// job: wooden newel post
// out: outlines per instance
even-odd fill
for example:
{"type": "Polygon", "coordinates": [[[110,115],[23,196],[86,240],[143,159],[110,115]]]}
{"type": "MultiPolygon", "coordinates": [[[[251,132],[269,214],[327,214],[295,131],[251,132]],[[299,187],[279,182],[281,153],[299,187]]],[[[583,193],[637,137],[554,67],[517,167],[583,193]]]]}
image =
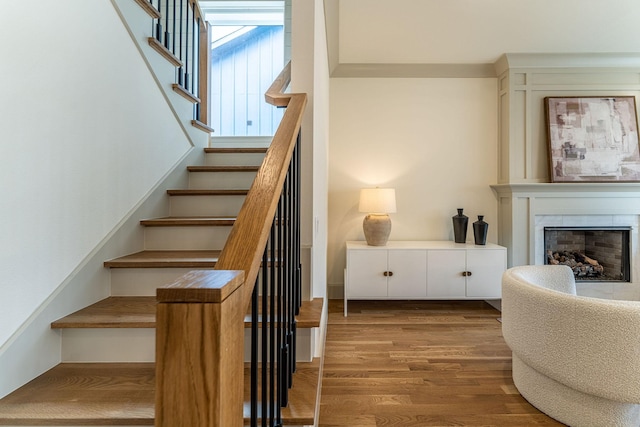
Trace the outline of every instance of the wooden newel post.
{"type": "Polygon", "coordinates": [[[243,427],[243,353],[244,319],[246,308],[243,304],[243,293],[244,273],[240,271],[202,270],[188,273],[169,286],[157,289],[156,354],[156,392],[155,427],[243,427]]]}

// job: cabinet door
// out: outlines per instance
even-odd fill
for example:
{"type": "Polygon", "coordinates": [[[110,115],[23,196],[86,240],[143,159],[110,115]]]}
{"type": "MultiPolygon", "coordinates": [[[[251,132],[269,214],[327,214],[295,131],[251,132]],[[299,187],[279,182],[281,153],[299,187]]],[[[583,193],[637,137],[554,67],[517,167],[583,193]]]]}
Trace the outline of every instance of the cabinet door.
{"type": "Polygon", "coordinates": [[[501,298],[501,283],[502,275],[506,268],[506,250],[499,250],[469,249],[467,252],[467,270],[471,272],[471,276],[467,276],[466,297],[501,298]]]}
{"type": "Polygon", "coordinates": [[[347,297],[355,299],[360,298],[387,297],[387,278],[384,274],[387,269],[387,250],[349,250],[347,253],[347,274],[348,278],[347,291],[347,297]]]}
{"type": "Polygon", "coordinates": [[[394,274],[388,277],[388,297],[423,298],[427,296],[426,288],[427,278],[426,251],[422,250],[390,250],[388,253],[388,270],[394,274]]]}
{"type": "Polygon", "coordinates": [[[466,254],[464,250],[429,250],[427,257],[427,296],[430,298],[438,298],[442,299],[447,298],[463,298],[466,296],[465,291],[465,277],[461,275],[466,269],[466,254]]]}

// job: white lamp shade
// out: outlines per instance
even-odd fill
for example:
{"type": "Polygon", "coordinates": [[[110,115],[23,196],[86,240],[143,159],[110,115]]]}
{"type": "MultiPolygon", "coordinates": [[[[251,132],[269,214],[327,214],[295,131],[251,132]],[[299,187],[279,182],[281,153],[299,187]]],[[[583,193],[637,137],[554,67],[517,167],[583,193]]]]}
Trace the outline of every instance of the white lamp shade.
{"type": "Polygon", "coordinates": [[[361,189],[360,193],[359,210],[360,212],[369,213],[396,213],[396,206],[395,189],[391,188],[374,188],[372,189],[361,189]]]}

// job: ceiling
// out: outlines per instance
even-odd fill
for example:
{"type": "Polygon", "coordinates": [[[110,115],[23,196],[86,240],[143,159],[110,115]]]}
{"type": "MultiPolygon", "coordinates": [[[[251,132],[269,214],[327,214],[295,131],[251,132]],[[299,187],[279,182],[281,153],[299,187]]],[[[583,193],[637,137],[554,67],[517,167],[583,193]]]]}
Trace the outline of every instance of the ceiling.
{"type": "Polygon", "coordinates": [[[372,69],[372,64],[382,65],[415,64],[434,66],[453,64],[480,67],[496,62],[504,53],[640,53],[640,2],[634,0],[392,0],[325,0],[329,33],[333,32],[338,34],[328,34],[330,49],[339,51],[330,53],[343,69],[345,65],[361,70],[372,69]]]}
{"type": "Polygon", "coordinates": [[[221,26],[254,25],[282,25],[284,17],[284,0],[199,0],[199,6],[205,16],[205,20],[212,24],[221,26]]]}
{"type": "Polygon", "coordinates": [[[339,5],[339,41],[340,63],[493,63],[504,53],[567,52],[640,52],[640,2],[635,0],[386,0],[340,0],[339,5]]]}

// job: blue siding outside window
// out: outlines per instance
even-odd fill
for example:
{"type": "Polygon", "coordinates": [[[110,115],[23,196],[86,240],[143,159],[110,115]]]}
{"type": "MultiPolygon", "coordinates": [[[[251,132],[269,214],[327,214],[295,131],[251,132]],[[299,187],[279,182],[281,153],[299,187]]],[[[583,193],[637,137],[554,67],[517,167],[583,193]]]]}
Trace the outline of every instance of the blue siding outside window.
{"type": "Polygon", "coordinates": [[[284,31],[282,26],[258,26],[244,34],[212,50],[211,113],[211,126],[216,129],[217,136],[269,136],[273,135],[283,115],[283,110],[270,106],[264,102],[264,94],[284,65],[284,31]]]}

